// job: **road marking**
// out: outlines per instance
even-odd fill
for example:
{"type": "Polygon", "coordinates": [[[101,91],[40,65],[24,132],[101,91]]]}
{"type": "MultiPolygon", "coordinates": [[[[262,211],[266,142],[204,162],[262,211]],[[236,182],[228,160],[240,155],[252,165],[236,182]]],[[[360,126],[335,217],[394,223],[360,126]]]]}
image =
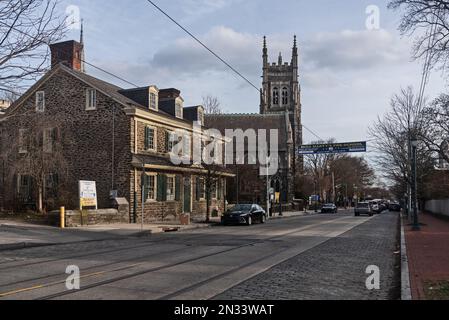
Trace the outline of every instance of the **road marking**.
{"type": "MultiPolygon", "coordinates": [[[[18,289],[13,291],[2,293],[0,293],[0,298],[15,295],[20,293],[32,291],[49,287],[54,285],[61,284],[65,283],[65,278],[64,280],[38,285],[31,287],[22,289],[18,289]]],[[[143,264],[144,263],[139,263],[137,264],[129,265],[125,267],[120,268],[120,269],[101,271],[81,276],[80,275],[80,279],[90,278],[93,277],[103,275],[107,273],[118,271],[122,269],[126,269],[135,267],[143,264]]]]}

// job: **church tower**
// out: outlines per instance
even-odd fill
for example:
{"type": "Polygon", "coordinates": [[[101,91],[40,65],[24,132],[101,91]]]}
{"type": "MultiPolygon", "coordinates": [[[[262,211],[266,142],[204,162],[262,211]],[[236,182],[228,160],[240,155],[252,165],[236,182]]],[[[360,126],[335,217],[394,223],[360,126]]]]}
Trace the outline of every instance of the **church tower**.
{"type": "MultiPolygon", "coordinates": [[[[288,114],[293,131],[294,149],[297,150],[303,144],[303,132],[301,116],[302,109],[300,92],[299,75],[298,50],[296,36],[294,36],[294,41],[293,45],[291,63],[283,62],[282,52],[279,54],[278,61],[270,64],[268,58],[268,53],[266,37],[264,37],[263,44],[263,80],[261,92],[260,114],[266,114],[279,113],[288,114]]],[[[295,174],[302,172],[303,161],[302,157],[296,156],[294,166],[295,170],[295,174]]]]}

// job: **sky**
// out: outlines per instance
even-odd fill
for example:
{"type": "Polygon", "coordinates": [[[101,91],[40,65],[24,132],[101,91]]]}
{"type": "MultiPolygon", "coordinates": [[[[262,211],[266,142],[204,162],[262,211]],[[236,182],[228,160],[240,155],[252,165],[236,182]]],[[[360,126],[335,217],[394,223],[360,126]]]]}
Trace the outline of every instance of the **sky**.
{"type": "MultiPolygon", "coordinates": [[[[248,78],[257,87],[261,87],[262,65],[262,38],[267,36],[270,61],[275,62],[281,51],[285,61],[290,61],[293,35],[297,35],[300,54],[300,77],[303,111],[303,124],[324,139],[334,138],[340,142],[369,140],[368,129],[378,117],[387,111],[393,94],[410,85],[419,88],[422,62],[411,59],[412,38],[400,36],[397,30],[401,13],[387,9],[388,1],[374,0],[286,0],[280,1],[250,0],[154,0],[158,5],[248,78]],[[379,29],[371,30],[366,27],[367,7],[373,5],[380,9],[379,29]]],[[[203,96],[210,95],[219,98],[224,111],[234,113],[259,113],[259,92],[227,68],[145,0],[62,0],[61,9],[77,7],[84,22],[84,35],[86,60],[141,86],[156,85],[160,88],[176,87],[180,90],[187,106],[201,104],[203,96]]],[[[431,98],[446,90],[446,82],[438,72],[433,72],[425,95],[431,98]]],[[[89,73],[126,88],[131,86],[88,67],[89,73]]],[[[79,30],[74,29],[68,34],[67,39],[79,39],[79,30]]],[[[305,143],[317,140],[311,133],[304,132],[305,143]]]]}

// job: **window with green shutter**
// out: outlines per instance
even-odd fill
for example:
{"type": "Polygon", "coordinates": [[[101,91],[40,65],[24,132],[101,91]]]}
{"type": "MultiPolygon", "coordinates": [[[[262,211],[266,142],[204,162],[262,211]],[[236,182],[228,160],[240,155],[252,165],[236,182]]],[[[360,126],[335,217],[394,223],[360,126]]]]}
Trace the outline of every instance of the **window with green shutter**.
{"type": "Polygon", "coordinates": [[[180,176],[176,176],[175,194],[175,201],[180,201],[181,199],[181,178],[180,176]]]}
{"type": "Polygon", "coordinates": [[[157,201],[161,202],[166,201],[166,176],[162,174],[159,174],[157,180],[158,180],[157,187],[157,201]]]}

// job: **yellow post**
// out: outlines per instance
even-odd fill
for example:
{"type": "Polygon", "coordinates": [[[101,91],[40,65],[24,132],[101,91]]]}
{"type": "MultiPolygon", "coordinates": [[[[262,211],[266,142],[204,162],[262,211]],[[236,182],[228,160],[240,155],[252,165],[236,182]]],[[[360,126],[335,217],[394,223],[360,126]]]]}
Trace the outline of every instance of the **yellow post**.
{"type": "Polygon", "coordinates": [[[63,229],[65,228],[65,207],[61,207],[60,210],[60,228],[63,229]]]}

